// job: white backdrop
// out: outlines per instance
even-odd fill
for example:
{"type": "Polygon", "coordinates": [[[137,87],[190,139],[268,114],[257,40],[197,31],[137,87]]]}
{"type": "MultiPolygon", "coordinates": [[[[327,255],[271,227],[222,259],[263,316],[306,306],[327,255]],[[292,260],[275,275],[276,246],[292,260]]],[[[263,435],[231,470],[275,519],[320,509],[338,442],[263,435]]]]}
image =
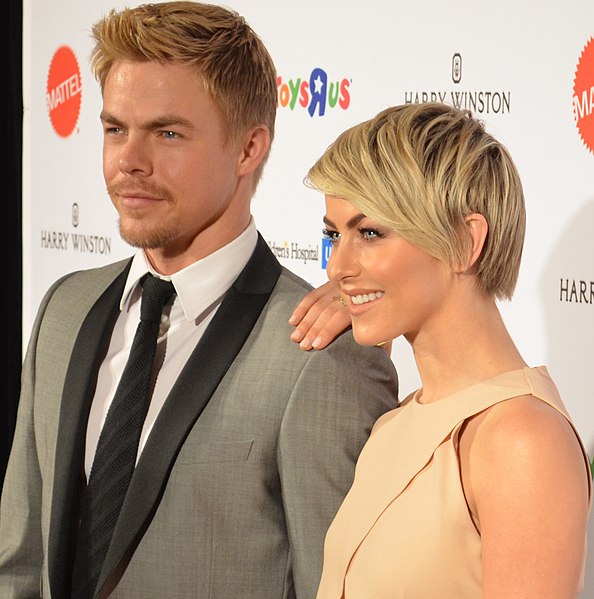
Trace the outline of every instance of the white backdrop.
{"type": "MultiPolygon", "coordinates": [[[[289,3],[270,0],[233,0],[227,4],[242,13],[267,44],[279,72],[279,105],[276,142],[252,208],[259,228],[282,263],[316,285],[325,280],[325,252],[321,236],[322,197],[301,184],[308,168],[340,131],[390,105],[435,99],[473,109],[486,123],[488,129],[508,146],[523,178],[527,203],[528,227],[520,280],[513,302],[501,304],[503,315],[528,364],[547,364],[590,452],[594,456],[594,129],[594,2],[590,0],[500,0],[497,4],[467,0],[428,0],[418,3],[390,1],[310,0],[289,3]]],[[[115,212],[105,192],[101,172],[100,93],[88,67],[90,25],[111,8],[126,5],[117,0],[59,0],[24,0],[24,93],[25,99],[23,205],[24,304],[23,325],[25,344],[44,290],[60,275],[72,270],[100,265],[130,255],[131,251],[118,237],[115,212]]],[[[397,341],[392,356],[399,371],[403,395],[415,388],[418,382],[408,345],[397,341]]],[[[582,597],[594,598],[594,549],[589,556],[587,585],[582,597]]],[[[591,523],[590,545],[594,547],[594,527],[591,523]]]]}

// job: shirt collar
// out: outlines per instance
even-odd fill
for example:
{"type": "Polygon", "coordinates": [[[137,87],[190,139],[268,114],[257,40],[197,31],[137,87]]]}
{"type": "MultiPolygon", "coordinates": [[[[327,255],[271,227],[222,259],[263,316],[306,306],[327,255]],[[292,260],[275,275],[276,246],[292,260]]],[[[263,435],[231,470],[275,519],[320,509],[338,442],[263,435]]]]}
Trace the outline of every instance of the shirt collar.
{"type": "Polygon", "coordinates": [[[160,275],[152,268],[144,251],[140,250],[134,255],[120,303],[120,310],[128,310],[130,306],[141,294],[138,290],[140,280],[148,273],[173,282],[175,289],[186,319],[190,321],[196,320],[205,310],[218,301],[229,288],[246,265],[254,250],[257,242],[257,230],[253,217],[248,226],[238,237],[213,253],[170,276],[160,275]]]}

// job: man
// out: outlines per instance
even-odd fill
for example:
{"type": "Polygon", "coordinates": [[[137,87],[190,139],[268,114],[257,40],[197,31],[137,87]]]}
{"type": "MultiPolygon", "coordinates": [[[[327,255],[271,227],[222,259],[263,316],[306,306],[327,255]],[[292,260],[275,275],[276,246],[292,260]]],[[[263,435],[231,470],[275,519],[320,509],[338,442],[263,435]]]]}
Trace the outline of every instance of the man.
{"type": "Polygon", "coordinates": [[[377,416],[395,405],[396,376],[385,351],[357,347],[347,333],[321,352],[302,352],[289,339],[288,316],[309,287],[278,264],[257,232],[249,208],[274,132],[277,75],[266,49],[240,16],[219,7],[189,2],[171,2],[112,13],[94,27],[93,67],[103,93],[104,174],[110,198],[118,212],[121,236],[139,250],[131,260],[68,275],[51,287],[40,308],[25,361],[18,424],[0,506],[0,597],[77,597],[269,599],[314,597],[320,574],[323,536],[352,480],[355,460],[377,416]],[[135,350],[141,324],[159,336],[147,401],[130,400],[145,382],[128,382],[131,361],[146,362],[147,349],[135,350]],[[158,302],[157,317],[144,315],[155,287],[170,287],[158,302]],[[123,461],[109,462],[116,448],[123,461]]]}

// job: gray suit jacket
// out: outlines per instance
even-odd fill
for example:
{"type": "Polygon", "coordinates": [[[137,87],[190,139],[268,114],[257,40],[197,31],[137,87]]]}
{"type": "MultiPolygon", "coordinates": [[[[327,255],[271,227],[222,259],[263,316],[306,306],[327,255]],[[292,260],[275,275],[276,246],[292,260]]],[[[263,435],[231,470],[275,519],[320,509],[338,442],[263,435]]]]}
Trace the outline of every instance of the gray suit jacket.
{"type": "MultiPolygon", "coordinates": [[[[313,599],[320,575],[324,534],[352,480],[356,458],[378,416],[395,405],[397,383],[393,365],[383,350],[357,347],[348,332],[323,351],[305,353],[289,340],[288,317],[309,286],[279,265],[261,238],[253,256],[226,296],[200,343],[196,347],[158,417],[135,470],[98,585],[98,597],[130,598],[313,599]]],[[[83,457],[87,421],[98,369],[110,339],[130,261],[124,261],[102,268],[74,273],[57,282],[44,298],[32,334],[24,366],[17,428],[0,505],[0,598],[34,597],[68,598],[78,508],[84,484],[83,457]]]]}

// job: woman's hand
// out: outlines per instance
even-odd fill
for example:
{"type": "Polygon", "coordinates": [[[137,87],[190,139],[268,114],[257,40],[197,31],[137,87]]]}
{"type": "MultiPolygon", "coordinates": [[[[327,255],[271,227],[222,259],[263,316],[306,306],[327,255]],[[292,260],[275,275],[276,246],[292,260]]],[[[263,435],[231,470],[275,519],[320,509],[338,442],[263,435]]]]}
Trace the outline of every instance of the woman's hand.
{"type": "Polygon", "coordinates": [[[291,340],[299,344],[300,348],[307,351],[311,349],[323,349],[341,333],[350,326],[351,322],[350,316],[346,307],[346,302],[330,282],[328,282],[308,293],[298,305],[289,320],[290,324],[296,327],[291,336],[291,340]]]}

